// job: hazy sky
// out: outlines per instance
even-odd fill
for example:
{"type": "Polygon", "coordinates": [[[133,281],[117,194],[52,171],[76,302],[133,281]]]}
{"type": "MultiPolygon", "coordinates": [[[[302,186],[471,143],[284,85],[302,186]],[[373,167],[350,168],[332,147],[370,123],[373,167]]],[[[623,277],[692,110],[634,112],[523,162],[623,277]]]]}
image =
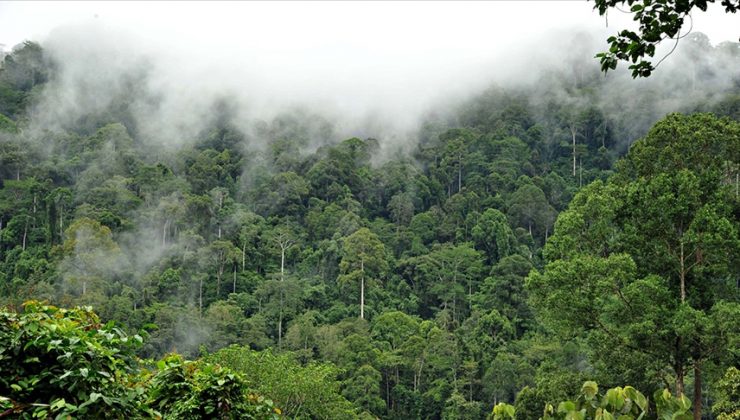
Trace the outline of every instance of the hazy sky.
{"type": "MultiPolygon", "coordinates": [[[[343,115],[358,118],[394,119],[399,126],[411,125],[432,102],[486,88],[491,82],[525,78],[537,65],[558,59],[559,47],[564,48],[576,32],[593,35],[597,41],[595,50],[581,52],[590,57],[606,45],[605,37],[630,23],[628,15],[616,11],[609,16],[609,28],[593,9],[593,2],[578,1],[404,2],[180,2],[0,2],[0,42],[7,49],[25,39],[37,40],[55,51],[61,62],[99,60],[99,88],[110,85],[115,78],[104,75],[127,71],[126,57],[144,53],[155,57],[159,78],[151,81],[155,88],[169,93],[173,103],[190,101],[205,92],[238,92],[248,100],[252,109],[275,109],[292,102],[318,104],[328,110],[339,109],[343,115]]],[[[738,40],[740,16],[726,15],[719,5],[712,4],[708,13],[699,13],[694,17],[693,30],[706,33],[714,44],[727,40],[738,40]]],[[[89,66],[79,70],[77,77],[70,63],[69,86],[73,87],[91,76],[89,66]]],[[[77,106],[81,99],[69,95],[63,102],[77,106]]],[[[173,106],[172,114],[182,112],[173,106]]]]}
{"type": "MultiPolygon", "coordinates": [[[[211,47],[216,43],[235,44],[245,48],[277,52],[314,50],[329,51],[350,46],[372,52],[401,53],[419,49],[452,49],[485,53],[501,43],[503,36],[508,43],[553,28],[567,27],[576,24],[592,28],[604,27],[605,23],[592,8],[593,2],[575,1],[408,2],[156,2],[18,2],[0,2],[0,43],[11,46],[25,39],[43,40],[52,28],[65,24],[85,22],[96,18],[104,24],[129,28],[148,38],[171,42],[181,42],[194,48],[211,47]]],[[[712,4],[708,13],[695,13],[694,28],[707,34],[714,41],[737,40],[740,25],[737,16],[725,14],[719,5],[712,4]]],[[[620,12],[614,12],[610,17],[612,28],[626,21],[620,12]]]]}

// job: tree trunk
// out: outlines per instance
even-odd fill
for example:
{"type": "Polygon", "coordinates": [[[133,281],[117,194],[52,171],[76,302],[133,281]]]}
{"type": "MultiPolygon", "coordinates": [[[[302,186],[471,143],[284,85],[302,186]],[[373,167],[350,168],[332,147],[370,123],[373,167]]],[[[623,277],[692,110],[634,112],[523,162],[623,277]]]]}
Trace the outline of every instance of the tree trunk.
{"type": "Polygon", "coordinates": [[[237,272],[237,266],[235,263],[234,267],[233,276],[233,282],[232,293],[236,293],[237,272]]]}
{"type": "Polygon", "coordinates": [[[224,265],[222,262],[219,267],[219,269],[217,273],[217,286],[216,297],[219,297],[220,293],[220,285],[223,274],[224,269],[224,265]]]}
{"type": "Polygon", "coordinates": [[[59,219],[59,231],[60,243],[63,242],[64,235],[63,216],[63,206],[60,210],[59,219]]]}
{"type": "Polygon", "coordinates": [[[683,240],[681,240],[680,247],[680,286],[681,302],[684,303],[686,299],[686,291],[685,282],[686,278],[685,265],[685,253],[683,240]]]}
{"type": "Polygon", "coordinates": [[[365,261],[361,260],[361,286],[360,307],[360,318],[364,320],[364,262],[365,261]]]}
{"type": "Polygon", "coordinates": [[[24,231],[22,241],[22,250],[25,251],[26,247],[27,234],[28,228],[28,218],[26,218],[26,222],[24,227],[24,231]]]}
{"type": "Polygon", "coordinates": [[[284,297],[283,293],[284,283],[283,285],[284,279],[285,251],[286,247],[281,244],[281,257],[280,290],[280,305],[279,309],[278,332],[278,348],[281,349],[282,343],[282,333],[283,313],[284,297]]]}
{"type": "Polygon", "coordinates": [[[459,157],[458,168],[458,192],[462,191],[461,190],[461,186],[462,170],[462,166],[461,157],[459,157]]]}
{"type": "Polygon", "coordinates": [[[282,302],[282,290],[281,292],[281,305],[279,313],[278,328],[278,348],[281,349],[282,343],[281,344],[282,330],[283,317],[282,302]]]}
{"type": "Polygon", "coordinates": [[[679,397],[679,396],[684,395],[684,370],[683,365],[677,364],[675,368],[676,374],[676,396],[679,397]]]}
{"type": "Polygon", "coordinates": [[[390,408],[391,404],[390,399],[391,401],[390,395],[389,376],[390,376],[386,370],[385,374],[385,378],[386,392],[385,391],[386,399],[386,404],[387,408],[390,408]]]}
{"type": "Polygon", "coordinates": [[[169,219],[165,219],[165,222],[162,229],[162,245],[163,247],[166,246],[166,236],[169,223],[169,219]]]}
{"type": "Polygon", "coordinates": [[[203,278],[204,277],[200,276],[199,283],[199,314],[202,314],[203,300],[203,278]]]}
{"type": "Polygon", "coordinates": [[[246,251],[246,240],[243,244],[242,249],[242,272],[246,271],[245,270],[246,256],[245,257],[246,251]]]}
{"type": "Polygon", "coordinates": [[[420,363],[418,371],[416,373],[416,381],[414,391],[420,390],[421,388],[421,376],[424,363],[422,360],[422,363],[420,363]]]}
{"type": "Polygon", "coordinates": [[[284,275],[285,255],[285,247],[281,246],[281,262],[280,281],[282,282],[284,279],[284,275]]]}
{"type": "Polygon", "coordinates": [[[576,131],[575,126],[571,126],[570,129],[572,137],[572,162],[573,160],[572,169],[572,174],[574,178],[576,175],[576,131]]]}
{"type": "Polygon", "coordinates": [[[693,416],[694,420],[701,420],[702,416],[701,414],[702,410],[702,379],[701,364],[701,360],[696,360],[694,364],[694,383],[693,406],[693,416]]]}

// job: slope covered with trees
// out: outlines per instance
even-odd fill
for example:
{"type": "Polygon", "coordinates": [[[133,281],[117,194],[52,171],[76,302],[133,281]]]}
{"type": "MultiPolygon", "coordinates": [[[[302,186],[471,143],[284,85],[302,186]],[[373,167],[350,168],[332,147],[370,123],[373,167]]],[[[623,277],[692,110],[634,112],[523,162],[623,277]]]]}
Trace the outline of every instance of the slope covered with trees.
{"type": "MultiPolygon", "coordinates": [[[[543,75],[535,86],[494,87],[452,109],[432,113],[423,123],[410,154],[397,153],[384,139],[354,137],[337,141],[338,127],[312,110],[290,110],[243,132],[227,98],[213,105],[208,125],[176,148],[143,137],[134,115],[136,88],[108,100],[109,105],[65,128],[37,125],[38,105],[53,87],[60,67],[38,44],[26,43],[7,56],[0,72],[0,303],[16,310],[28,299],[42,299],[61,306],[91,305],[101,318],[130,334],[146,331],[147,339],[135,350],[138,357],[159,359],[172,352],[245,375],[235,387],[253,389],[293,418],[485,418],[497,403],[513,404],[519,419],[539,418],[546,405],[576,397],[587,379],[610,388],[630,384],[651,396],[655,391],[692,394],[693,406],[732,410],[732,366],[738,365],[738,200],[740,80],[711,96],[689,96],[675,111],[711,113],[667,116],[647,132],[675,93],[657,84],[625,91],[616,77],[604,78],[575,59],[543,75]],[[634,95],[627,107],[621,95],[634,95]]],[[[157,375],[173,375],[192,385],[207,379],[176,356],[168,356],[157,375]]],[[[728,46],[713,48],[698,38],[683,43],[707,62],[740,59],[728,46]]],[[[692,92],[716,86],[718,74],[675,70],[675,84],[690,80],[692,92]]],[[[197,401],[189,390],[168,390],[154,400],[155,410],[173,409],[168,401],[197,401]]],[[[173,417],[203,407],[181,403],[173,417]]],[[[171,380],[154,377],[153,383],[167,387],[171,380]]]]}

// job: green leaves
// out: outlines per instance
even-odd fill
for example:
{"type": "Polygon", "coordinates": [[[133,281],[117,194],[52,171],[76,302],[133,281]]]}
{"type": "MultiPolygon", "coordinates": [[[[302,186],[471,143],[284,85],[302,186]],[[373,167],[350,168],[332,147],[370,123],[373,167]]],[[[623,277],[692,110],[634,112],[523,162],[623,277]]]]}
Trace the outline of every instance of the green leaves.
{"type": "Polygon", "coordinates": [[[691,405],[691,401],[686,396],[682,395],[675,397],[667,390],[656,391],[654,395],[655,402],[658,413],[658,418],[661,420],[689,420],[694,418],[690,411],[691,405]]]}
{"type": "Polygon", "coordinates": [[[596,382],[590,381],[588,381],[583,384],[581,391],[582,395],[589,401],[594,399],[594,398],[598,392],[598,386],[596,382]]]}
{"type": "MultiPolygon", "coordinates": [[[[548,261],[542,272],[533,271],[527,280],[531,306],[538,309],[543,319],[564,336],[585,334],[588,338],[592,362],[604,373],[620,379],[630,370],[631,381],[655,382],[660,379],[659,370],[673,370],[677,389],[683,389],[684,372],[708,359],[723,365],[737,338],[737,331],[720,319],[738,319],[733,306],[736,294],[726,283],[737,263],[739,227],[732,211],[734,203],[723,164],[728,156],[740,156],[740,125],[704,114],[689,116],[672,115],[657,124],[648,136],[634,144],[628,156],[618,164],[619,171],[607,184],[596,182],[580,191],[557,221],[555,233],[549,240],[544,253],[548,261]],[[717,311],[727,312],[724,317],[715,315],[717,311]]],[[[622,409],[626,395],[616,388],[606,393],[610,413],[622,409]]]]}
{"type": "Polygon", "coordinates": [[[580,396],[574,401],[564,401],[559,403],[555,411],[552,405],[546,405],[544,413],[543,420],[553,419],[564,420],[640,420],[648,413],[648,405],[646,397],[631,386],[610,388],[603,395],[599,395],[597,382],[587,381],[582,386],[580,396]]]}
{"type": "Polygon", "coordinates": [[[145,413],[139,398],[129,392],[127,376],[135,372],[137,368],[134,352],[139,345],[139,341],[129,340],[123,332],[111,326],[102,326],[90,308],[61,309],[33,301],[24,304],[24,313],[0,312],[0,353],[11,357],[0,357],[0,392],[16,402],[16,409],[41,418],[50,413],[98,417],[109,410],[121,416],[145,413]]]}
{"type": "Polygon", "coordinates": [[[492,420],[504,420],[508,419],[515,420],[515,407],[511,405],[504,403],[499,403],[493,407],[492,415],[488,417],[492,420]]]}
{"type": "Polygon", "coordinates": [[[281,411],[275,407],[272,401],[250,390],[245,378],[230,369],[203,361],[192,362],[184,361],[180,356],[174,354],[166,356],[158,365],[162,367],[151,379],[150,398],[147,403],[158,410],[164,419],[208,419],[212,418],[227,419],[277,419],[281,411]]]}
{"type": "MultiPolygon", "coordinates": [[[[714,0],[664,0],[660,1],[646,0],[595,0],[595,7],[601,16],[605,16],[609,10],[622,6],[626,4],[633,15],[633,19],[638,25],[638,31],[622,30],[615,36],[611,36],[606,40],[609,44],[609,52],[602,52],[595,56],[600,60],[602,72],[615,69],[619,60],[634,63],[629,66],[633,77],[649,77],[660,63],[653,65],[652,61],[645,58],[654,56],[658,44],[667,39],[673,40],[678,38],[686,19],[694,8],[706,11],[708,2],[714,2],[714,0]]],[[[725,0],[721,2],[727,12],[735,12],[740,6],[736,0],[725,0]]]]}
{"type": "Polygon", "coordinates": [[[141,338],[133,339],[111,325],[101,325],[97,316],[90,308],[61,309],[30,300],[25,304],[23,313],[0,311],[0,408],[24,418],[128,418],[150,418],[154,417],[185,418],[275,419],[281,413],[271,401],[250,391],[242,377],[226,368],[204,362],[185,362],[178,356],[170,356],[156,363],[158,370],[155,375],[145,371],[134,353],[141,343],[141,338]]]}
{"type": "Polygon", "coordinates": [[[245,347],[233,345],[206,357],[204,361],[227,367],[232,371],[246,378],[250,387],[259,394],[274,401],[286,416],[293,418],[343,419],[352,417],[354,408],[339,392],[339,383],[335,378],[339,372],[333,365],[314,363],[302,366],[288,353],[275,354],[270,351],[257,352],[245,347]]]}

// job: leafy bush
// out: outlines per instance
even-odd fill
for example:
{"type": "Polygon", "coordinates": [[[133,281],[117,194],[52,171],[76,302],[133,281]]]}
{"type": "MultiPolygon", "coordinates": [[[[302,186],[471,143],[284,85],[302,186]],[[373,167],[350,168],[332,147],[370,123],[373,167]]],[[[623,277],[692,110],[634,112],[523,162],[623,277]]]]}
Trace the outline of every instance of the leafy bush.
{"type": "Polygon", "coordinates": [[[22,312],[0,311],[0,417],[11,416],[22,419],[41,418],[117,418],[214,419],[275,419],[282,413],[270,400],[250,391],[245,378],[229,369],[203,361],[189,362],[176,355],[171,355],[157,363],[156,373],[149,372],[135,355],[143,340],[139,335],[129,336],[111,324],[103,325],[90,307],[64,309],[34,301],[24,303],[22,312]]]}
{"type": "Polygon", "coordinates": [[[740,418],[740,370],[735,367],[731,367],[726,370],[724,377],[718,383],[716,387],[717,389],[716,401],[713,407],[713,411],[718,420],[730,420],[740,418]]]}
{"type": "Polygon", "coordinates": [[[330,364],[312,363],[302,367],[289,353],[274,354],[269,351],[258,352],[245,347],[233,345],[206,357],[207,361],[226,366],[244,375],[252,386],[260,393],[273,399],[284,411],[285,415],[292,418],[337,419],[356,418],[355,407],[340,394],[339,383],[336,379],[337,370],[330,364]]]}
{"type": "Polygon", "coordinates": [[[166,419],[277,419],[281,411],[273,405],[272,401],[250,392],[244,378],[230,369],[202,361],[185,361],[178,355],[172,354],[157,363],[158,371],[151,381],[151,395],[150,404],[161,412],[166,419]]]}
{"type": "MultiPolygon", "coordinates": [[[[599,393],[598,383],[589,380],[583,384],[580,394],[575,401],[564,401],[559,403],[556,408],[551,404],[546,404],[541,420],[637,420],[652,418],[662,420],[690,420],[694,418],[690,411],[691,403],[689,399],[684,396],[675,397],[667,390],[657,391],[654,396],[657,416],[648,417],[650,413],[648,400],[641,392],[630,386],[610,388],[603,395],[599,393]]],[[[489,420],[511,420],[524,417],[517,417],[515,407],[505,403],[498,403],[488,416],[489,420]]]]}
{"type": "Polygon", "coordinates": [[[96,417],[108,417],[121,418],[147,415],[148,411],[142,403],[147,390],[139,380],[138,363],[134,353],[143,340],[139,335],[129,336],[111,325],[101,325],[99,319],[90,307],[63,309],[33,301],[23,304],[23,312],[0,311],[0,396],[4,397],[3,407],[21,418],[41,418],[49,416],[96,417]]]}

